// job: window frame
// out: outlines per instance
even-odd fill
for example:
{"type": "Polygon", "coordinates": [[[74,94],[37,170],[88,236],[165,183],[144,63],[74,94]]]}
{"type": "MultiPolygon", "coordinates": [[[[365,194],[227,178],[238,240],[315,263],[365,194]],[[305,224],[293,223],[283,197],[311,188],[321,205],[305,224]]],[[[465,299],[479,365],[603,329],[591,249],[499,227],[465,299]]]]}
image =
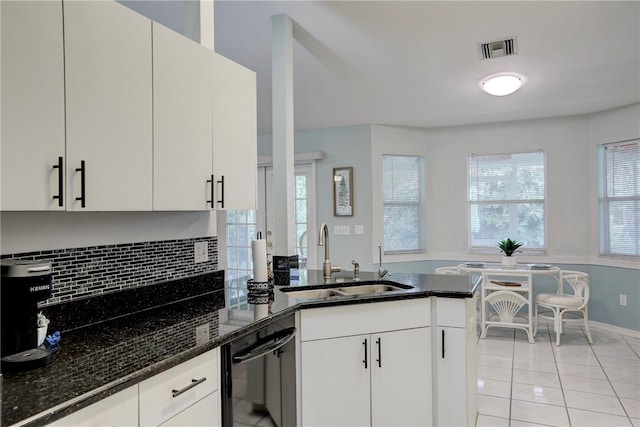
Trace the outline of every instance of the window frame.
{"type": "MultiPolygon", "coordinates": [[[[516,235],[504,236],[496,239],[495,245],[473,245],[472,207],[490,204],[504,204],[508,205],[529,204],[541,204],[543,212],[543,228],[542,233],[544,242],[543,246],[538,247],[526,246],[522,246],[521,250],[526,251],[527,255],[546,255],[548,248],[548,211],[547,207],[548,195],[547,197],[548,183],[547,175],[548,171],[546,150],[542,149],[536,149],[532,150],[507,152],[483,153],[472,153],[467,156],[467,207],[468,247],[469,253],[476,254],[495,254],[497,250],[496,246],[500,240],[507,238],[515,239],[519,241],[524,240],[516,235]],[[535,154],[539,152],[542,156],[543,178],[544,187],[542,199],[538,198],[534,199],[505,199],[483,200],[471,200],[471,185],[472,177],[470,173],[470,168],[472,159],[485,156],[510,156],[524,154],[535,154]]],[[[514,223],[509,225],[513,227],[514,223]]]]}
{"type": "MultiPolygon", "coordinates": [[[[604,258],[628,260],[636,261],[640,259],[640,247],[638,254],[624,254],[611,252],[611,231],[609,225],[611,221],[609,216],[611,202],[631,201],[640,204],[640,192],[639,190],[638,195],[624,196],[609,196],[608,191],[608,162],[607,151],[608,147],[614,147],[633,144],[637,144],[640,151],[640,138],[613,142],[598,145],[599,192],[598,196],[599,212],[598,229],[599,227],[599,256],[604,258]]],[[[636,230],[640,229],[640,223],[636,225],[636,230]]],[[[640,181],[640,175],[635,178],[640,181]]],[[[640,190],[640,182],[637,187],[640,190]]],[[[640,173],[640,166],[638,166],[639,171],[640,173]]]]}
{"type": "Polygon", "coordinates": [[[381,183],[382,187],[381,191],[382,211],[382,238],[383,254],[392,257],[406,255],[419,255],[426,254],[426,243],[427,239],[426,220],[426,160],[423,155],[413,154],[382,154],[381,161],[381,183]],[[384,195],[384,189],[385,175],[384,162],[386,157],[394,157],[413,158],[419,161],[418,175],[419,199],[417,203],[413,202],[400,202],[386,203],[384,195]],[[419,249],[387,250],[384,237],[385,235],[384,228],[385,230],[384,215],[385,209],[387,205],[400,206],[417,206],[419,214],[418,227],[419,245],[419,249]]]}

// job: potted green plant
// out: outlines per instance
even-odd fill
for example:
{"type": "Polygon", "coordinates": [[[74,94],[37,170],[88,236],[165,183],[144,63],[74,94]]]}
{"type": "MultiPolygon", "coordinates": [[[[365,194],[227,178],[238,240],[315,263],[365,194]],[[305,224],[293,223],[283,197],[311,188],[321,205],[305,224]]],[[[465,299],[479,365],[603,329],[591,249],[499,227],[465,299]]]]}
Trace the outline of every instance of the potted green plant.
{"type": "Polygon", "coordinates": [[[518,249],[524,244],[508,238],[499,242],[497,245],[503,253],[504,255],[502,258],[502,265],[506,267],[514,267],[517,262],[513,255],[517,252],[523,252],[518,249]]]}

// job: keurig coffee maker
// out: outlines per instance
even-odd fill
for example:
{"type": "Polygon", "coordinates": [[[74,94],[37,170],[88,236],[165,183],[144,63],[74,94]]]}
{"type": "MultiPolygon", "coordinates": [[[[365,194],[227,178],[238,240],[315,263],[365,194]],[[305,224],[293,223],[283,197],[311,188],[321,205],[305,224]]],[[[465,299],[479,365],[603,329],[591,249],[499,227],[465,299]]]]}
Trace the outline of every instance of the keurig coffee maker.
{"type": "Polygon", "coordinates": [[[51,364],[52,355],[49,350],[37,347],[37,326],[38,302],[45,300],[51,296],[52,284],[51,265],[47,262],[25,261],[5,259],[1,261],[0,302],[1,308],[0,326],[1,330],[0,369],[3,373],[21,371],[51,364]]]}

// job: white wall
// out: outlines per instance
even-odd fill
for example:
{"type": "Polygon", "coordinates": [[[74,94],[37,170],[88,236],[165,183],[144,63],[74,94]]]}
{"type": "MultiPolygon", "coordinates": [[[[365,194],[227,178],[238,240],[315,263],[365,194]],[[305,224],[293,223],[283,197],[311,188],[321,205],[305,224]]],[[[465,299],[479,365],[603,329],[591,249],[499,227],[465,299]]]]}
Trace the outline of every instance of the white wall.
{"type": "MultiPolygon", "coordinates": [[[[353,126],[347,127],[295,132],[294,147],[296,153],[321,151],[325,153],[325,159],[316,161],[316,184],[317,222],[326,222],[330,231],[330,256],[332,265],[351,271],[352,269],[351,260],[356,259],[360,264],[362,271],[371,271],[372,265],[369,255],[372,245],[371,235],[372,231],[372,223],[371,208],[372,204],[371,167],[371,126],[353,126]],[[353,167],[354,181],[354,215],[350,217],[333,217],[333,167],[353,167]],[[347,236],[332,234],[335,225],[350,227],[351,234],[347,236]],[[364,225],[365,235],[354,235],[354,225],[364,225]]],[[[271,135],[260,135],[258,139],[258,155],[271,155],[271,135]]],[[[318,248],[317,265],[322,265],[324,254],[324,248],[318,248]]],[[[317,236],[309,236],[309,245],[317,244],[317,236]]]]}
{"type": "MultiPolygon", "coordinates": [[[[369,269],[377,260],[377,242],[382,240],[381,158],[383,154],[413,154],[425,156],[427,185],[427,253],[420,256],[405,256],[385,257],[385,262],[482,259],[499,261],[499,251],[492,255],[469,254],[468,247],[467,156],[473,153],[523,152],[541,149],[545,151],[547,183],[546,193],[547,255],[521,256],[521,262],[548,262],[574,264],[596,264],[632,268],[639,268],[636,262],[600,258],[598,246],[598,217],[597,144],[640,137],[640,103],[631,106],[589,115],[428,129],[374,125],[295,132],[295,152],[324,151],[326,158],[318,163],[318,221],[326,221],[331,226],[365,224],[365,236],[333,237],[331,256],[333,263],[348,263],[354,257],[358,258],[363,268],[369,269]],[[332,216],[331,169],[338,166],[354,166],[356,215],[352,218],[337,218],[332,216]]],[[[259,139],[259,154],[270,154],[270,137],[262,135],[259,139]]]]}
{"type": "Polygon", "coordinates": [[[166,240],[171,240],[216,235],[215,213],[210,212],[35,212],[1,212],[0,217],[0,253],[9,254],[44,250],[70,248],[99,245],[166,240]]]}
{"type": "Polygon", "coordinates": [[[593,213],[589,226],[590,236],[589,248],[592,256],[596,257],[599,253],[599,232],[598,203],[599,173],[598,145],[640,138],[640,103],[629,106],[594,114],[588,116],[588,128],[587,132],[588,140],[587,146],[589,158],[587,166],[589,181],[590,196],[589,200],[588,211],[593,213]]]}
{"type": "MultiPolygon", "coordinates": [[[[430,231],[429,253],[432,258],[441,259],[465,257],[468,252],[467,155],[474,153],[480,154],[534,151],[540,149],[544,150],[546,158],[546,197],[547,251],[549,256],[560,257],[567,261],[588,257],[590,213],[588,209],[589,191],[587,128],[587,117],[560,118],[434,129],[429,151],[430,169],[427,174],[430,185],[428,227],[430,231]]],[[[496,250],[496,259],[500,253],[496,250]]]]}

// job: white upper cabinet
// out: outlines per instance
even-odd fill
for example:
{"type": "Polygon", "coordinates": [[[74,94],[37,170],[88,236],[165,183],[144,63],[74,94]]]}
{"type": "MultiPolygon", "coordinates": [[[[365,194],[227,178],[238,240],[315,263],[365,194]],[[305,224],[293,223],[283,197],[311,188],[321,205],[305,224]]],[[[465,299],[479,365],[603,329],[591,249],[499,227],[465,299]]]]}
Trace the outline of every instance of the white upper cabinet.
{"type": "Polygon", "coordinates": [[[211,208],[213,186],[212,177],[212,111],[214,54],[211,50],[161,25],[153,22],[153,55],[154,171],[154,210],[206,210],[211,208]]]}
{"type": "Polygon", "coordinates": [[[3,1],[1,6],[1,83],[2,87],[1,144],[1,210],[134,211],[191,211],[215,209],[256,209],[257,160],[256,131],[256,78],[255,73],[113,1],[3,1]]]}
{"type": "Polygon", "coordinates": [[[106,211],[143,211],[152,209],[152,74],[151,21],[116,2],[98,1],[64,1],[64,44],[65,48],[67,181],[69,185],[67,210],[106,211]]]}
{"type": "Polygon", "coordinates": [[[216,185],[215,198],[215,209],[256,209],[257,165],[257,149],[256,76],[254,72],[220,55],[215,54],[215,72],[213,96],[213,162],[216,185]]]}
{"type": "Polygon", "coordinates": [[[1,14],[1,135],[0,139],[1,153],[1,210],[64,210],[64,201],[53,196],[60,196],[60,186],[64,194],[64,158],[65,154],[63,32],[62,1],[4,1],[0,2],[1,14]],[[62,169],[58,167],[60,158],[62,169]]]}

